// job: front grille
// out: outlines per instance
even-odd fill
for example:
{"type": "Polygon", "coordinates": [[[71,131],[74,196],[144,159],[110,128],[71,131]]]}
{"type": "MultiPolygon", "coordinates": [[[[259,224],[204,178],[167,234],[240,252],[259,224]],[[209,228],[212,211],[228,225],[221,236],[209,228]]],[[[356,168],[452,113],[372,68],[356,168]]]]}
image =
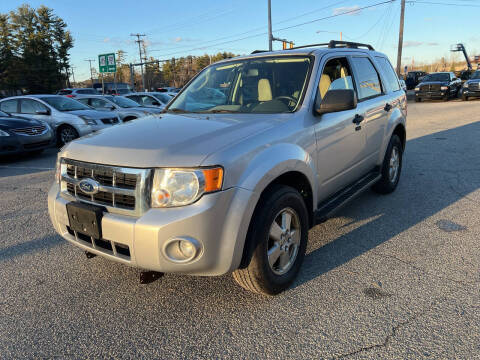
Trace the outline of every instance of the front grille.
{"type": "Polygon", "coordinates": [[[114,118],[103,118],[101,119],[102,123],[107,124],[117,124],[118,122],[118,118],[112,117],[114,118]]]}
{"type": "Polygon", "coordinates": [[[104,239],[96,239],[82,233],[73,231],[69,226],[66,226],[67,232],[78,242],[82,244],[90,247],[96,250],[128,260],[130,259],[130,250],[128,245],[117,243],[116,242],[104,239]]]}
{"type": "Polygon", "coordinates": [[[23,128],[14,129],[10,130],[17,134],[31,136],[35,136],[44,134],[47,130],[47,128],[44,124],[39,126],[35,126],[24,128],[23,128]]]}
{"type": "Polygon", "coordinates": [[[473,82],[468,84],[468,89],[473,91],[477,91],[480,90],[480,83],[478,82],[473,82]]]}
{"type": "Polygon", "coordinates": [[[48,140],[45,141],[32,143],[22,145],[26,149],[34,149],[40,147],[48,146],[50,143],[50,141],[48,140]]]}
{"type": "Polygon", "coordinates": [[[64,197],[106,207],[109,212],[126,214],[134,216],[139,216],[147,209],[150,189],[150,175],[151,171],[148,169],[140,169],[126,168],[94,164],[67,159],[62,159],[61,168],[62,179],[61,190],[64,197]],[[79,186],[82,179],[90,179],[95,181],[98,185],[94,193],[85,193],[79,186]]]}
{"type": "Polygon", "coordinates": [[[441,89],[441,85],[439,84],[426,84],[428,85],[423,85],[420,90],[423,91],[440,91],[441,89]]]}

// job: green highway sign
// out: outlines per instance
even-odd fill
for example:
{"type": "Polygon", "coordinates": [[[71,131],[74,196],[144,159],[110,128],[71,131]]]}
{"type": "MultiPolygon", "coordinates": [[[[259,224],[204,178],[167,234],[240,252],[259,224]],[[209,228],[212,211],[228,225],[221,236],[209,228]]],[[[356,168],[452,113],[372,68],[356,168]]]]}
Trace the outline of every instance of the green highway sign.
{"type": "Polygon", "coordinates": [[[102,54],[98,56],[99,60],[99,72],[102,73],[112,73],[116,72],[116,64],[115,55],[114,53],[110,53],[108,54],[102,54]]]}

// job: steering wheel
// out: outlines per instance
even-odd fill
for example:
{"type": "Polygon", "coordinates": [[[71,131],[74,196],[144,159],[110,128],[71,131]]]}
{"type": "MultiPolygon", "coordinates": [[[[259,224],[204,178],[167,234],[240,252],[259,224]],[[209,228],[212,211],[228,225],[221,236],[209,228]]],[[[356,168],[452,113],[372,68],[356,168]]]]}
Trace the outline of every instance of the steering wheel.
{"type": "Polygon", "coordinates": [[[295,98],[291,96],[279,96],[274,99],[279,100],[280,100],[286,104],[289,108],[289,109],[293,109],[297,103],[298,100],[295,98]]]}

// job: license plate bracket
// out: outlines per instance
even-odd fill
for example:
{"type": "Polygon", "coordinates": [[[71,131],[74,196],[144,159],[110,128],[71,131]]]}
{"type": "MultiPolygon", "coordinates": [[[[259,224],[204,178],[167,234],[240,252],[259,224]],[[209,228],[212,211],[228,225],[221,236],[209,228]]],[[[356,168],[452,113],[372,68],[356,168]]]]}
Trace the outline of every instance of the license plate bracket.
{"type": "Polygon", "coordinates": [[[70,227],[74,231],[79,232],[85,235],[98,239],[102,239],[102,233],[101,222],[105,208],[80,202],[68,202],[66,206],[70,227]]]}

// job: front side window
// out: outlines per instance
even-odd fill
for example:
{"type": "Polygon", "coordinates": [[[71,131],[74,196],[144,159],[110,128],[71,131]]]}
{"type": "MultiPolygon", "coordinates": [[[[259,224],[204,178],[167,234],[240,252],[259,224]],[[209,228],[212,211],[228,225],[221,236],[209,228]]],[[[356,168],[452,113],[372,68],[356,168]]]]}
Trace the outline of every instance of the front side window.
{"type": "Polygon", "coordinates": [[[475,71],[471,77],[471,79],[480,79],[480,71],[475,71]]]}
{"type": "Polygon", "coordinates": [[[325,65],[320,78],[318,88],[318,94],[317,99],[322,99],[329,90],[354,89],[350,67],[346,58],[344,57],[342,58],[337,58],[329,60],[325,65]]]}
{"type": "Polygon", "coordinates": [[[37,101],[30,99],[22,99],[20,105],[21,110],[20,112],[24,114],[34,114],[38,111],[46,111],[47,109],[45,106],[37,101]]]}
{"type": "Polygon", "coordinates": [[[123,108],[127,108],[138,107],[138,103],[128,98],[126,98],[118,96],[106,96],[107,99],[119,106],[123,108]]]}
{"type": "Polygon", "coordinates": [[[158,105],[158,100],[151,96],[141,96],[140,101],[140,103],[146,106],[158,105]]]}
{"type": "Polygon", "coordinates": [[[282,113],[295,111],[305,90],[312,62],[310,57],[304,56],[278,56],[276,57],[258,57],[242,60],[225,62],[210,66],[198,75],[179,96],[172,101],[167,111],[199,112],[210,113],[214,112],[239,113],[282,113]]]}
{"type": "Polygon", "coordinates": [[[393,69],[389,60],[383,57],[376,57],[377,62],[382,70],[385,77],[386,83],[386,87],[387,91],[398,91],[400,88],[397,75],[393,69]]]}
{"type": "Polygon", "coordinates": [[[19,100],[7,100],[0,103],[0,110],[1,110],[8,113],[17,113],[17,101],[19,100]]]}
{"type": "Polygon", "coordinates": [[[91,110],[90,108],[79,102],[71,99],[67,97],[57,96],[48,96],[40,97],[40,99],[59,111],[65,111],[86,110],[91,110]]]}
{"type": "Polygon", "coordinates": [[[355,69],[358,81],[357,85],[358,91],[358,99],[361,100],[377,96],[382,94],[382,90],[380,80],[377,72],[375,68],[369,58],[365,57],[353,57],[352,62],[355,69]]]}
{"type": "Polygon", "coordinates": [[[154,94],[153,96],[158,99],[161,103],[166,104],[171,100],[171,96],[164,94],[158,93],[160,94],[154,94]]]}

